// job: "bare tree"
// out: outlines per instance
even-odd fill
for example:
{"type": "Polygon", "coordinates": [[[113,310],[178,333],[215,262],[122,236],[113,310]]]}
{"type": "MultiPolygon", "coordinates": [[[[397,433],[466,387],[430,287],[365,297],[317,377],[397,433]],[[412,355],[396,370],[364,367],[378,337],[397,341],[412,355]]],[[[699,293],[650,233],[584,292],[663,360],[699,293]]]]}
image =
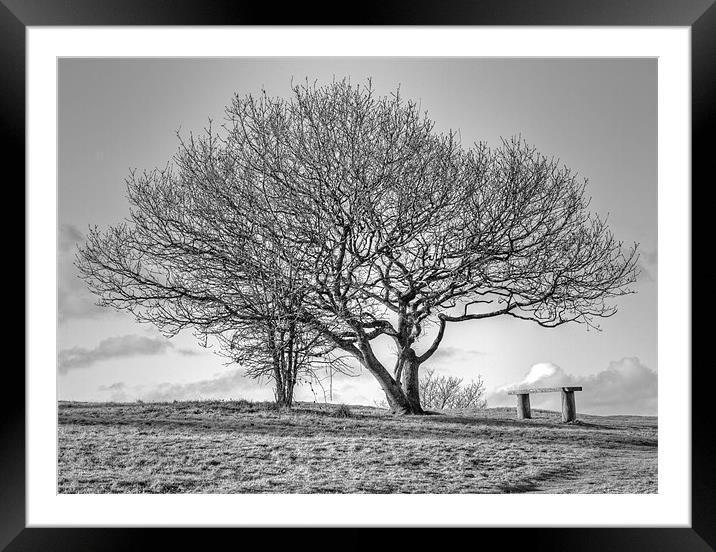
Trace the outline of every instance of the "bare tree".
{"type": "Polygon", "coordinates": [[[447,408],[451,409],[482,408],[486,407],[486,402],[483,398],[484,392],[484,383],[481,377],[472,381],[468,385],[463,385],[463,379],[453,376],[437,375],[433,369],[426,369],[424,373],[420,378],[420,389],[421,405],[426,408],[441,409],[447,408]]]}
{"type": "Polygon", "coordinates": [[[303,379],[319,379],[319,372],[328,366],[334,371],[351,374],[350,366],[334,353],[335,346],[300,320],[301,306],[305,291],[291,266],[285,264],[260,242],[247,238],[252,228],[237,229],[235,220],[221,219],[221,206],[211,205],[199,190],[193,198],[179,188],[181,179],[192,176],[192,167],[207,162],[210,146],[183,142],[174,162],[181,176],[169,168],[131,175],[126,182],[131,209],[130,221],[103,232],[96,228],[90,229],[86,243],[79,249],[76,264],[91,290],[100,297],[100,305],[131,312],[139,321],[152,323],[170,337],[185,329],[192,329],[203,345],[207,347],[209,338],[215,338],[219,354],[245,367],[248,377],[273,380],[276,403],[292,406],[295,386],[303,379]],[[261,262],[245,262],[263,256],[261,262]]]}
{"type": "Polygon", "coordinates": [[[313,380],[320,379],[320,372],[328,364],[335,370],[344,370],[343,365],[338,357],[332,356],[333,347],[324,343],[320,336],[303,325],[292,312],[286,312],[280,305],[269,304],[266,316],[250,324],[237,324],[241,329],[231,333],[217,336],[222,346],[220,353],[246,368],[246,375],[256,379],[267,379],[273,381],[276,404],[290,407],[293,403],[295,387],[303,380],[313,380]]]}
{"type": "Polygon", "coordinates": [[[327,370],[348,375],[355,375],[351,366],[334,346],[301,320],[302,292],[294,285],[286,287],[275,281],[271,282],[257,278],[252,282],[261,284],[254,291],[254,303],[261,306],[263,314],[260,320],[238,325],[242,330],[217,336],[225,356],[245,367],[248,376],[258,379],[266,378],[273,381],[276,403],[282,405],[293,406],[295,386],[302,382],[315,382],[320,385],[327,370]]]}
{"type": "Polygon", "coordinates": [[[354,357],[377,379],[393,412],[420,414],[419,367],[437,351],[449,323],[508,316],[532,321],[548,328],[571,322],[597,327],[597,320],[617,312],[610,300],[628,293],[636,277],[636,244],[627,251],[615,240],[603,219],[589,213],[584,180],[519,139],[506,140],[492,151],[484,143],[464,148],[453,131],[439,134],[414,101],[404,100],[399,93],[377,98],[372,88],[341,81],[324,86],[294,85],[292,99],[235,95],[219,133],[209,128],[199,137],[183,142],[172,168],[129,177],[131,223],[93,233],[77,261],[90,287],[110,306],[132,310],[139,317],[169,329],[192,326],[202,335],[217,334],[265,319],[250,288],[261,278],[300,290],[301,300],[295,307],[296,320],[329,345],[354,357]],[[396,347],[395,364],[390,371],[375,355],[374,342],[383,336],[392,339],[396,347]],[[415,347],[432,326],[431,342],[420,352],[415,347]]]}

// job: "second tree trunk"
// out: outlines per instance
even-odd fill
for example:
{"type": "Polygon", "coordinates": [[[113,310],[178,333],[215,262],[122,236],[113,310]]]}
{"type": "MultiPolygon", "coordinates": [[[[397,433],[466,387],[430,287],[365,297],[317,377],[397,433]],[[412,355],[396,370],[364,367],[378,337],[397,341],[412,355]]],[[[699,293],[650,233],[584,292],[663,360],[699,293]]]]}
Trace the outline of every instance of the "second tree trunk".
{"type": "Polygon", "coordinates": [[[416,357],[415,353],[411,348],[403,352],[404,360],[402,378],[402,388],[409,404],[410,408],[412,414],[424,414],[420,401],[419,376],[419,369],[420,365],[416,357]]]}

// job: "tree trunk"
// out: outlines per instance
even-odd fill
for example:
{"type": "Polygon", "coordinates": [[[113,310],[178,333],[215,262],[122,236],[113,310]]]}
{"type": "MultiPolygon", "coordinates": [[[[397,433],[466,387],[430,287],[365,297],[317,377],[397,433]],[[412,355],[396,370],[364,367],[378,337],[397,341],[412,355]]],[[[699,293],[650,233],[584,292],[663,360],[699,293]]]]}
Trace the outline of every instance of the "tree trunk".
{"type": "Polygon", "coordinates": [[[392,413],[401,415],[406,414],[419,414],[423,411],[418,412],[414,411],[413,407],[408,400],[400,386],[394,381],[390,386],[384,386],[382,381],[381,384],[392,413]]]}
{"type": "Polygon", "coordinates": [[[273,377],[275,385],[274,392],[276,404],[283,406],[286,402],[286,388],[282,370],[282,351],[277,350],[275,337],[269,332],[268,342],[272,352],[273,370],[273,377]]]}
{"type": "Polygon", "coordinates": [[[345,349],[355,356],[366,369],[376,378],[385,394],[389,406],[393,414],[422,414],[422,408],[416,411],[413,404],[409,402],[399,382],[392,376],[375,355],[370,345],[369,340],[364,337],[354,346],[345,349]]]}
{"type": "Polygon", "coordinates": [[[275,380],[275,387],[274,391],[275,399],[276,404],[282,406],[287,406],[286,389],[284,382],[280,380],[275,380]]]}
{"type": "Polygon", "coordinates": [[[424,414],[420,401],[419,382],[419,369],[420,365],[413,349],[408,347],[402,354],[404,358],[403,362],[402,381],[402,390],[410,406],[410,413],[415,414],[424,414]]]}
{"type": "Polygon", "coordinates": [[[373,354],[371,348],[364,345],[361,349],[362,355],[358,358],[361,362],[373,376],[377,379],[383,390],[392,413],[397,414],[407,414],[422,413],[422,411],[415,413],[413,407],[409,401],[400,385],[388,372],[373,354]]]}

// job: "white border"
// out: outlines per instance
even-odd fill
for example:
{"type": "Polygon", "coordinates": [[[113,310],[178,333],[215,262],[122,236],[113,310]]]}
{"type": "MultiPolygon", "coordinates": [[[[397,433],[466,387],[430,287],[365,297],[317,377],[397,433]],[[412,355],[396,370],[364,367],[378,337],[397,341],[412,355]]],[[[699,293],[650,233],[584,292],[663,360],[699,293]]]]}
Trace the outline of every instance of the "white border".
{"type": "Polygon", "coordinates": [[[103,27],[61,28],[27,28],[27,102],[28,305],[27,350],[27,526],[222,526],[282,524],[305,525],[594,526],[690,526],[691,436],[690,419],[690,28],[403,27],[329,28],[103,27]],[[57,57],[135,57],[328,56],[658,57],[659,245],[659,390],[659,492],[655,495],[93,495],[56,495],[56,403],[54,367],[56,363],[56,185],[57,57]]]}

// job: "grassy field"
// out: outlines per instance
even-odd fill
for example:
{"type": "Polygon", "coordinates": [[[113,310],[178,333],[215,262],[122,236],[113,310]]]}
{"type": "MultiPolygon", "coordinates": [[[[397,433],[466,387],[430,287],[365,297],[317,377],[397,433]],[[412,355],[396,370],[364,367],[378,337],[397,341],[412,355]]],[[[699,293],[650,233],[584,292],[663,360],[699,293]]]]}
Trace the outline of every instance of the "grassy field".
{"type": "Polygon", "coordinates": [[[348,418],[334,405],[301,404],[291,410],[276,410],[271,404],[240,401],[161,403],[59,403],[59,443],[58,492],[63,493],[567,493],[653,493],[657,491],[657,419],[649,417],[579,415],[577,423],[562,424],[558,413],[533,409],[533,420],[516,420],[514,409],[492,408],[474,412],[443,412],[436,415],[397,417],[376,408],[351,406],[348,418]]]}

